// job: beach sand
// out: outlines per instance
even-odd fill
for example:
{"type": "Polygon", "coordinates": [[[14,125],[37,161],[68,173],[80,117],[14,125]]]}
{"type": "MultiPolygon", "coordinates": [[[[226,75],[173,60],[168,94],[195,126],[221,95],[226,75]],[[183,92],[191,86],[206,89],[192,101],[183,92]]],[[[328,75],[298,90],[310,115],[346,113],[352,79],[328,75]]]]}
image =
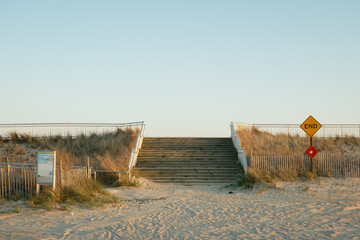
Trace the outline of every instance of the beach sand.
{"type": "Polygon", "coordinates": [[[360,239],[360,179],[335,179],[321,178],[310,183],[306,182],[279,182],[275,188],[258,186],[251,190],[227,187],[223,185],[199,186],[163,185],[155,184],[145,180],[141,180],[141,188],[124,187],[107,189],[122,200],[123,204],[111,204],[101,208],[93,209],[71,206],[69,211],[50,211],[28,207],[26,203],[19,202],[13,203],[1,203],[0,210],[0,239],[328,239],[360,239]],[[19,209],[21,213],[3,212],[15,207],[19,209]]]}

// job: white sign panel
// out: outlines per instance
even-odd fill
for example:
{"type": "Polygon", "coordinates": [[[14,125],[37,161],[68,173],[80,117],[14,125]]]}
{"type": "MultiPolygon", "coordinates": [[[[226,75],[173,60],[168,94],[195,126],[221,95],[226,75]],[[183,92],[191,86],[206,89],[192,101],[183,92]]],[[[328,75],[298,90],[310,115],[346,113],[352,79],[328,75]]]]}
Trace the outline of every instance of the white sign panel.
{"type": "Polygon", "coordinates": [[[54,151],[40,151],[38,152],[37,177],[37,184],[53,184],[55,181],[55,176],[56,156],[56,152],[54,151]]]}

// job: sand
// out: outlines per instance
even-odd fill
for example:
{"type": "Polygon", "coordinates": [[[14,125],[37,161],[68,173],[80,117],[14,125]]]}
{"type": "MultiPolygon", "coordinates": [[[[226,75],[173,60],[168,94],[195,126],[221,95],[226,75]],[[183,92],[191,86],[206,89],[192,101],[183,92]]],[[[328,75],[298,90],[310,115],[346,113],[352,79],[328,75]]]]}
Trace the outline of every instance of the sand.
{"type": "Polygon", "coordinates": [[[0,211],[9,211],[0,214],[0,239],[328,239],[360,239],[360,179],[323,179],[310,182],[286,182],[278,183],[276,188],[270,188],[259,186],[251,190],[247,190],[240,188],[224,188],[224,185],[198,186],[159,185],[143,180],[140,188],[121,187],[107,190],[123,200],[123,204],[110,204],[103,208],[89,209],[71,206],[71,211],[49,211],[27,207],[25,203],[20,202],[0,205],[0,211]],[[12,213],[11,209],[16,205],[21,213],[12,213]]]}

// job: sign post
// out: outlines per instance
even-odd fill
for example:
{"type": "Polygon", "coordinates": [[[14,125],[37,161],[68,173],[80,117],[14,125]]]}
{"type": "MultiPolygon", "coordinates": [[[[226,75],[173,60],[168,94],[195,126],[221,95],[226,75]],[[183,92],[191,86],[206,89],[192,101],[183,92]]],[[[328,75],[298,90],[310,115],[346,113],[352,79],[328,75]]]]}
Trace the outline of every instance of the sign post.
{"type": "Polygon", "coordinates": [[[313,158],[318,152],[313,146],[312,137],[322,126],[317,120],[310,115],[300,126],[309,136],[310,138],[310,146],[305,152],[311,159],[311,171],[313,168],[313,158]]]}
{"type": "Polygon", "coordinates": [[[56,151],[38,151],[37,164],[37,178],[36,195],[38,198],[40,190],[40,185],[52,185],[52,190],[54,191],[55,190],[56,180],[56,151]]]}

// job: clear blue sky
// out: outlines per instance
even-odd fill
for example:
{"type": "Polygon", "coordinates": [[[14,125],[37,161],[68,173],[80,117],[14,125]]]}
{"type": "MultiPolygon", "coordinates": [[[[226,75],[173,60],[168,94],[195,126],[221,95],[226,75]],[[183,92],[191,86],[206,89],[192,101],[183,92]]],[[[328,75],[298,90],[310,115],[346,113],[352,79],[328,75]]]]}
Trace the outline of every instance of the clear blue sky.
{"type": "Polygon", "coordinates": [[[116,122],[147,121],[147,136],[229,136],[229,125],[231,121],[254,123],[302,123],[311,113],[320,123],[360,123],[360,1],[343,0],[273,1],[264,0],[232,1],[135,1],[93,1],[89,0],[65,1],[10,1],[0,0],[0,72],[1,94],[0,123],[65,122],[116,122]]]}

